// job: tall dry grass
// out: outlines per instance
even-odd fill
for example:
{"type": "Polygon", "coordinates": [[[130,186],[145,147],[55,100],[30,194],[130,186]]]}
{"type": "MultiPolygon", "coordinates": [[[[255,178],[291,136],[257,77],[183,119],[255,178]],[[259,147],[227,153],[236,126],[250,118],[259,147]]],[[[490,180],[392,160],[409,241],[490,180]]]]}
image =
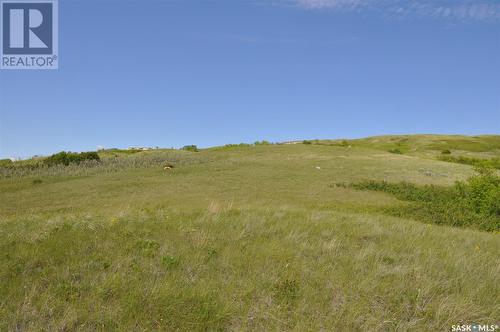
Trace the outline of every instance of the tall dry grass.
{"type": "Polygon", "coordinates": [[[180,166],[184,165],[206,163],[212,160],[209,156],[187,152],[185,153],[177,151],[170,151],[166,152],[160,152],[112,157],[107,157],[103,158],[99,161],[95,160],[87,160],[77,164],[61,165],[63,164],[49,166],[42,162],[38,162],[18,164],[14,163],[12,166],[0,167],[0,179],[16,179],[26,177],[65,176],[85,176],[103,173],[115,173],[123,170],[127,170],[156,167],[160,167],[167,163],[180,166]]]}

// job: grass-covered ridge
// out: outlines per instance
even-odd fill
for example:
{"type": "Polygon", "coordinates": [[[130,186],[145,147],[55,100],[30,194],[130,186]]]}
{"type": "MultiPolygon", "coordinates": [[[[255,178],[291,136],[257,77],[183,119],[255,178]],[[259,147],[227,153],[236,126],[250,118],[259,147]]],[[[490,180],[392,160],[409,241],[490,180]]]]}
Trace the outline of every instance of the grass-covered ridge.
{"type": "MultiPolygon", "coordinates": [[[[483,204],[484,183],[471,165],[439,161],[442,150],[450,149],[450,155],[474,158],[499,158],[499,150],[471,151],[470,145],[432,148],[436,140],[454,140],[447,136],[420,137],[404,136],[387,139],[408,139],[408,145],[399,145],[402,154],[387,152],[398,145],[381,145],[381,138],[371,138],[359,145],[351,140],[295,142],[287,144],[236,144],[195,151],[159,149],[129,153],[121,150],[99,151],[99,162],[12,169],[9,164],[0,173],[0,330],[72,330],[91,331],[170,330],[193,331],[234,330],[253,331],[366,330],[370,331],[449,330],[452,324],[471,322],[487,324],[497,324],[500,311],[495,295],[500,292],[499,262],[500,234],[474,226],[491,204],[483,204]],[[437,224],[419,215],[422,202],[455,190],[457,181],[467,185],[464,189],[478,211],[471,224],[457,227],[451,222],[437,224]],[[409,184],[404,193],[355,189],[351,186],[364,181],[399,186],[403,181],[409,184]],[[403,207],[416,210],[396,214],[403,207]]],[[[44,158],[37,158],[14,166],[38,162],[44,158]]],[[[461,135],[460,140],[478,141],[461,135]]]]}
{"type": "Polygon", "coordinates": [[[452,152],[459,155],[478,156],[492,156],[500,154],[500,135],[494,135],[468,136],[456,135],[390,135],[386,136],[378,136],[360,139],[344,140],[321,140],[311,141],[315,144],[335,145],[357,147],[363,147],[385,151],[398,150],[402,153],[413,155],[426,156],[434,156],[445,150],[452,152]]]}

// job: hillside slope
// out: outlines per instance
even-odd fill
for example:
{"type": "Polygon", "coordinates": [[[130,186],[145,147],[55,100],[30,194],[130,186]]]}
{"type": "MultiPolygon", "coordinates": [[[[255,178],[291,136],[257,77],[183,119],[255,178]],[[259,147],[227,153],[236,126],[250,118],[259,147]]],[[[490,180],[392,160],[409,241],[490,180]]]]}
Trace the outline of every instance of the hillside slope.
{"type": "Polygon", "coordinates": [[[411,218],[394,217],[383,211],[408,204],[387,193],[357,190],[349,185],[367,180],[395,182],[405,181],[419,185],[450,186],[475,174],[470,165],[437,160],[445,149],[452,155],[488,159],[500,157],[500,136],[421,136],[386,136],[356,140],[314,141],[296,144],[217,147],[196,152],[167,150],[156,150],[133,153],[102,152],[100,164],[7,171],[0,180],[0,265],[0,330],[285,330],[449,330],[454,323],[499,324],[500,307],[494,294],[500,294],[500,239],[498,233],[429,224],[411,218]],[[167,162],[176,166],[167,171],[161,166],[167,162]]]}

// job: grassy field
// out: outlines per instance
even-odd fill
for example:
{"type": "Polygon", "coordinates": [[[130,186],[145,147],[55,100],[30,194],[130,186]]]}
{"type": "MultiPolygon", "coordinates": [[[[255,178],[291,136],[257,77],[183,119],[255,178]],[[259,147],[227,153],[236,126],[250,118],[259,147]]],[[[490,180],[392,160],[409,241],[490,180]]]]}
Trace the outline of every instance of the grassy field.
{"type": "Polygon", "coordinates": [[[210,331],[225,330],[242,331],[449,331],[452,325],[461,323],[500,324],[500,235],[498,230],[487,232],[468,227],[441,226],[409,216],[397,217],[386,212],[410,204],[388,193],[355,189],[351,184],[367,181],[408,182],[417,186],[433,185],[447,188],[474,175],[474,169],[469,165],[438,160],[445,149],[451,156],[487,159],[500,157],[500,135],[479,137],[422,135],[418,136],[387,136],[348,141],[323,140],[282,144],[217,147],[196,152],[161,149],[134,153],[103,151],[99,163],[52,167],[5,168],[0,173],[0,331],[149,331],[153,330],[210,331]],[[176,166],[171,170],[162,169],[166,161],[176,166]]]}

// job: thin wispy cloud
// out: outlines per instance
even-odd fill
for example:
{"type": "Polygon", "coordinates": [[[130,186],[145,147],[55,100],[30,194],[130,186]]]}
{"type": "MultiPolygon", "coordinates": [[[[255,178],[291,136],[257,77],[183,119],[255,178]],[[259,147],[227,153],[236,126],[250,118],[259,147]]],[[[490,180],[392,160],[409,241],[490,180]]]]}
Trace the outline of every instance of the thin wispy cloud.
{"type": "Polygon", "coordinates": [[[305,9],[318,10],[324,9],[340,11],[357,12],[371,11],[386,15],[397,17],[409,17],[413,16],[455,20],[500,20],[500,4],[498,1],[484,0],[417,0],[412,1],[406,0],[291,0],[295,5],[305,9]]]}
{"type": "Polygon", "coordinates": [[[305,8],[316,9],[325,9],[327,8],[343,10],[353,10],[358,9],[362,7],[368,7],[373,5],[377,1],[373,0],[296,0],[296,3],[300,6],[305,8]]]}

